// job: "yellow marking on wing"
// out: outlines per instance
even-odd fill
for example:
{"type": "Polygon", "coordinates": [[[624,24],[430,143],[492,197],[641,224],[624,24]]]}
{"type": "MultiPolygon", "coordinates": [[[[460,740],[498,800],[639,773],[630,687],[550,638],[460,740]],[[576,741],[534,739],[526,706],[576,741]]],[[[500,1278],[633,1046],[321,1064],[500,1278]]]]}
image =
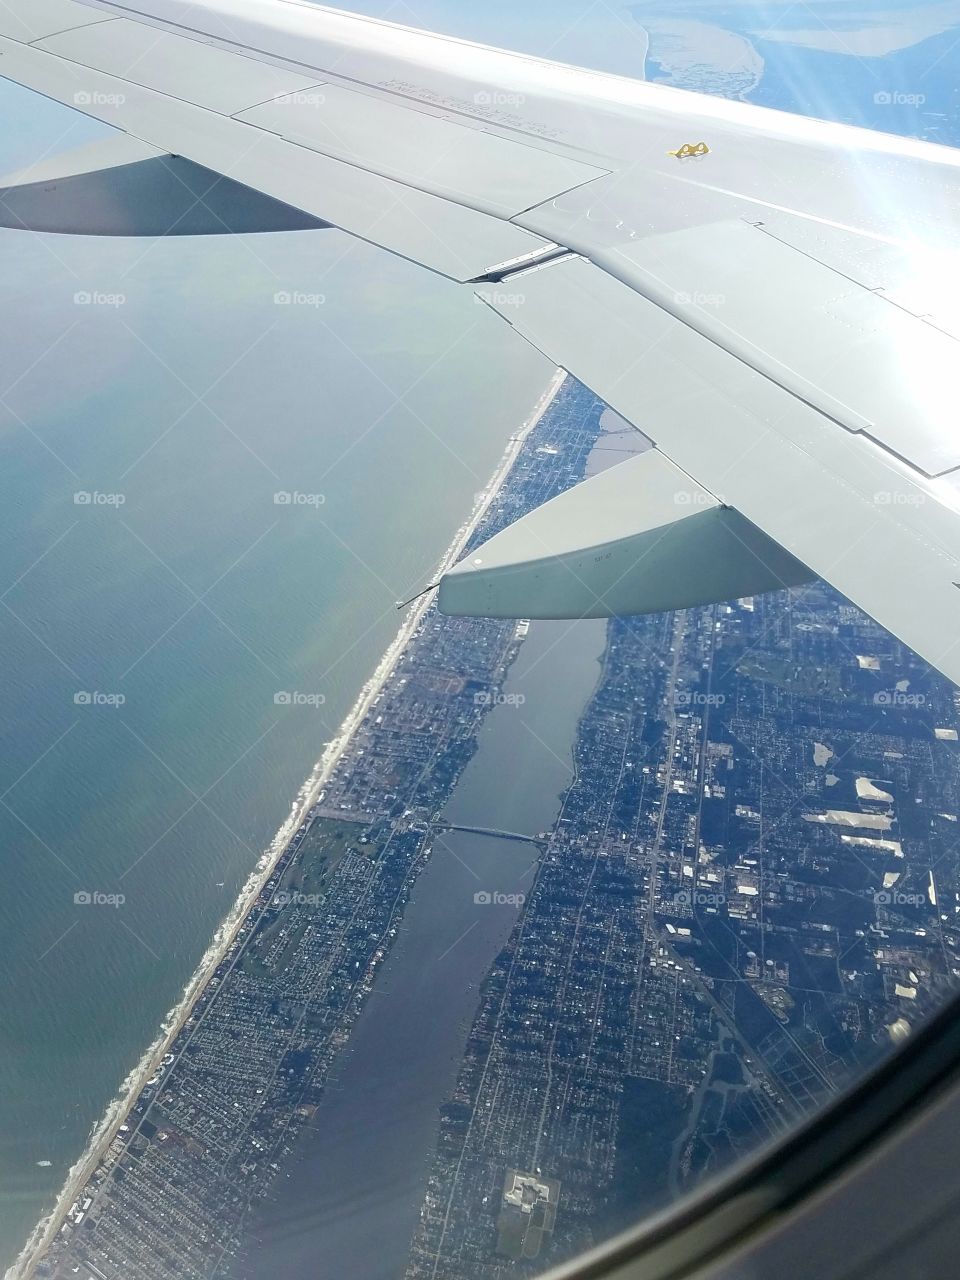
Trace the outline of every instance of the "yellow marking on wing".
{"type": "Polygon", "coordinates": [[[709,154],[710,149],[705,142],[700,142],[695,144],[685,143],[677,150],[666,153],[679,159],[709,154]]]}

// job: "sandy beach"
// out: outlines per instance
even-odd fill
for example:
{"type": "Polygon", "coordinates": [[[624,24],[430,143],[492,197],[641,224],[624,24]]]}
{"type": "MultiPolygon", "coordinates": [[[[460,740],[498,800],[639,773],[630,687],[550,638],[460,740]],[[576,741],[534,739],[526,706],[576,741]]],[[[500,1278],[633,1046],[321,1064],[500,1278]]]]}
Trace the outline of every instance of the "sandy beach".
{"type": "MultiPolygon", "coordinates": [[[[422,621],[434,598],[431,590],[411,604],[397,634],[334,737],[297,794],[287,818],[249,876],[231,910],[220,925],[176,1006],[164,1018],[158,1035],[138,1063],[122,1083],[117,1096],[91,1134],[84,1153],[69,1172],[52,1211],[37,1224],[14,1264],[5,1272],[5,1280],[29,1280],[61,1226],[64,1216],[98,1165],[132,1108],[142,1089],[181,1030],[209,980],[223,960],[287,846],[309,812],[366,713],[384,685],[422,621]]],[[[434,581],[455,562],[508,475],[526,439],[548,409],[568,375],[558,368],[527,420],[511,438],[493,476],[479,497],[469,518],[457,532],[437,568],[434,581]]]]}

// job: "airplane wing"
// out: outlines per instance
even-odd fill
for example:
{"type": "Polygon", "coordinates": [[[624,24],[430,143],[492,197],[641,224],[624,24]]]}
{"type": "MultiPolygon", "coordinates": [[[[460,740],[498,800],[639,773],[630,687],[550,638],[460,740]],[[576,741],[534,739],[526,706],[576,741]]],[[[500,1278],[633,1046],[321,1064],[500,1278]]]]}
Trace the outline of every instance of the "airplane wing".
{"type": "Polygon", "coordinates": [[[465,285],[523,336],[654,441],[654,449],[577,487],[503,531],[443,577],[438,605],[448,613],[535,617],[602,616],[682,607],[824,578],[950,678],[960,683],[960,260],[960,153],[947,148],[572,68],[289,0],[5,0],[0,5],[0,74],[116,128],[118,134],[97,149],[23,174],[0,191],[0,225],[79,234],[193,234],[335,226],[465,285]]]}

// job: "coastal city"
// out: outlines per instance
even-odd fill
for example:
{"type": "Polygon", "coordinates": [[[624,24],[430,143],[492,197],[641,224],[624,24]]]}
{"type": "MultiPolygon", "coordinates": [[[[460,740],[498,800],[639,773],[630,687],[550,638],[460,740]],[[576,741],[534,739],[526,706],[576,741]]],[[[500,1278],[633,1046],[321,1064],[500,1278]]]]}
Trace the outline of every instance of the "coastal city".
{"type": "MultiPolygon", "coordinates": [[[[534,1274],[652,1213],[800,1121],[889,1054],[959,981],[960,712],[954,687],[828,587],[816,585],[672,614],[610,621],[596,685],[575,732],[574,773],[549,830],[524,832],[537,864],[507,941],[482,983],[453,1092],[444,1104],[405,1280],[469,1280],[534,1274]]],[[[450,824],[445,812],[527,638],[526,622],[443,618],[429,606],[228,948],[88,1178],[76,1189],[34,1274],[54,1280],[256,1280],[250,1230],[310,1125],[397,938],[418,879],[450,824]]],[[[473,546],[583,477],[602,430],[603,403],[569,377],[526,438],[509,474],[470,537],[473,546]]]]}
{"type": "Polygon", "coordinates": [[[440,1141],[406,1280],[531,1274],[634,1224],[795,1124],[877,1063],[956,987],[960,972],[958,913],[958,713],[954,688],[829,589],[821,586],[663,616],[611,621],[600,684],[581,722],[576,747],[576,771],[520,921],[486,982],[456,1091],[442,1114],[440,1141]],[[533,1195],[517,1207],[512,1185],[517,1168],[533,1183],[533,1195]]]}

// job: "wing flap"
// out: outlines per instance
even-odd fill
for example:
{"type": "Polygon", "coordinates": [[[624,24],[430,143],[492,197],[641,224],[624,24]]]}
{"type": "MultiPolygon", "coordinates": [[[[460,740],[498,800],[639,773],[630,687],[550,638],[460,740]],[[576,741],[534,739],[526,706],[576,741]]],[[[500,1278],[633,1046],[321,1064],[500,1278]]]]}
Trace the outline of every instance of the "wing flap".
{"type": "MultiPolygon", "coordinates": [[[[955,406],[960,396],[960,342],[851,278],[741,219],[732,219],[595,249],[590,256],[598,265],[726,351],[824,413],[851,432],[863,431],[931,477],[960,466],[960,440],[955,423],[955,406]]],[[[527,226],[537,226],[536,215],[524,219],[527,226]]]]}
{"type": "Polygon", "coordinates": [[[316,229],[330,225],[178,156],[162,155],[155,149],[122,133],[93,144],[46,160],[42,164],[0,184],[0,227],[51,233],[108,236],[172,236],[226,234],[316,229]]]}
{"type": "Polygon", "coordinates": [[[353,163],[416,188],[465,203],[499,217],[509,218],[532,206],[603,175],[604,170],[415,109],[348,88],[328,84],[320,93],[271,102],[242,113],[240,118],[301,145],[353,163]]]}
{"type": "Polygon", "coordinates": [[[941,488],[867,438],[838,429],[835,422],[584,259],[574,257],[516,279],[517,297],[489,303],[526,339],[584,383],[625,419],[640,429],[679,468],[865,610],[951,679],[960,681],[960,513],[941,488]]]}
{"type": "Polygon", "coordinates": [[[601,617],[664,611],[731,599],[806,582],[813,577],[806,568],[737,513],[729,509],[657,451],[650,451],[609,469],[539,507],[488,541],[441,578],[438,605],[442,613],[475,616],[546,618],[601,617]]]}

